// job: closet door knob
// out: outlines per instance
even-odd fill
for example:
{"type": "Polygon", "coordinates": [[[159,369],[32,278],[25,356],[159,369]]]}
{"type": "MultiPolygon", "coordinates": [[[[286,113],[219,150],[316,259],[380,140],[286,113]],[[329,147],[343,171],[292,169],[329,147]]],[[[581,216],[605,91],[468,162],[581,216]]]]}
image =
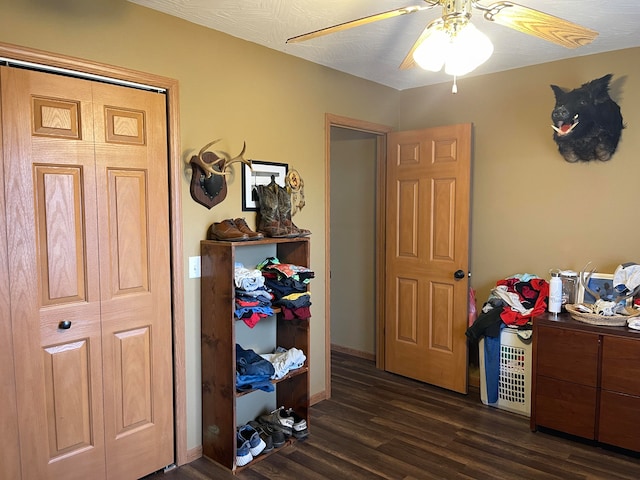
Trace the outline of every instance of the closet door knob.
{"type": "Polygon", "coordinates": [[[63,330],[70,329],[72,324],[72,322],[68,320],[64,320],[59,323],[58,328],[63,330]]]}

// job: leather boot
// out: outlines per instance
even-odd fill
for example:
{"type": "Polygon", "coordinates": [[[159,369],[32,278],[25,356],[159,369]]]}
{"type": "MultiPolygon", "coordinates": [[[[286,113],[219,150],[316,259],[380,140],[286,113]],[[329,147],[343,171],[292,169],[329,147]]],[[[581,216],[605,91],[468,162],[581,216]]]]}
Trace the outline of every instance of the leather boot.
{"type": "Polygon", "coordinates": [[[255,240],[264,239],[264,234],[251,230],[244,218],[236,218],[233,222],[238,230],[245,234],[249,237],[249,240],[255,240]]]}
{"type": "Polygon", "coordinates": [[[309,236],[312,233],[308,230],[298,228],[293,222],[291,218],[291,212],[292,208],[290,195],[286,189],[282,187],[279,187],[278,196],[278,200],[281,225],[286,229],[288,237],[309,236]]]}
{"type": "Polygon", "coordinates": [[[297,237],[298,233],[294,231],[293,225],[291,219],[291,203],[289,194],[285,188],[278,186],[278,191],[277,191],[280,225],[284,229],[286,233],[286,237],[297,237]]]}
{"type": "Polygon", "coordinates": [[[286,230],[281,227],[280,220],[278,198],[278,186],[273,179],[269,185],[258,185],[256,189],[258,197],[259,210],[258,215],[258,222],[257,230],[267,236],[272,237],[286,237],[286,230]]]}

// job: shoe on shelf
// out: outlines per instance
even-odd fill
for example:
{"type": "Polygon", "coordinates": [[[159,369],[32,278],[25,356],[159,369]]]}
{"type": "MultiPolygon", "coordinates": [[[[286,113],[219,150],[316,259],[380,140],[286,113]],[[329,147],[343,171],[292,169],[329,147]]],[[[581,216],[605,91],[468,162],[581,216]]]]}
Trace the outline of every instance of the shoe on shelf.
{"type": "Polygon", "coordinates": [[[238,229],[232,219],[227,219],[220,222],[213,223],[208,229],[207,238],[211,240],[232,241],[245,241],[249,240],[249,236],[238,229]]]}
{"type": "Polygon", "coordinates": [[[306,438],[308,435],[308,431],[307,424],[306,420],[295,413],[292,408],[288,408],[285,412],[293,421],[292,429],[292,433],[295,438],[300,439],[306,438]]]}
{"type": "MultiPolygon", "coordinates": [[[[257,431],[260,436],[260,438],[264,441],[266,446],[262,452],[264,454],[270,452],[274,449],[274,443],[273,436],[265,427],[265,426],[255,421],[251,421],[247,424],[257,431]]],[[[284,435],[282,434],[282,446],[284,443],[284,435]]]]}
{"type": "Polygon", "coordinates": [[[236,466],[242,466],[246,465],[252,461],[253,457],[250,450],[250,445],[248,441],[241,439],[239,435],[237,438],[236,461],[236,466]]]}
{"type": "Polygon", "coordinates": [[[268,424],[275,428],[280,429],[289,438],[293,433],[293,419],[289,418],[289,416],[285,414],[284,407],[279,407],[281,408],[275,410],[270,413],[265,415],[261,415],[258,419],[258,422],[268,424]]]}
{"type": "Polygon", "coordinates": [[[237,218],[233,220],[233,222],[238,230],[247,235],[249,240],[259,240],[264,238],[264,235],[251,229],[244,218],[237,218]]]}
{"type": "Polygon", "coordinates": [[[263,431],[271,437],[274,448],[279,448],[285,445],[286,441],[286,436],[283,430],[279,426],[273,425],[269,423],[264,423],[258,419],[258,421],[249,422],[256,430],[261,431],[256,428],[257,424],[261,429],[263,431]]]}
{"type": "Polygon", "coordinates": [[[255,457],[259,455],[266,448],[266,444],[264,440],[262,440],[258,432],[254,428],[247,424],[240,427],[238,431],[238,441],[245,441],[249,443],[249,449],[252,456],[255,457]]]}

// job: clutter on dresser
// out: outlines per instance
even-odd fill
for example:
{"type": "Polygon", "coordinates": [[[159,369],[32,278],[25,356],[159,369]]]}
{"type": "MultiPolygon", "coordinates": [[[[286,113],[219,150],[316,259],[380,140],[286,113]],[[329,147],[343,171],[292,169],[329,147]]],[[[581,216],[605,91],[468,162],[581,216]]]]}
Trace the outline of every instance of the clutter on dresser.
{"type": "Polygon", "coordinates": [[[640,310],[633,308],[634,298],[640,295],[640,265],[634,262],[627,262],[619,265],[613,274],[603,273],[598,273],[596,268],[589,269],[590,261],[579,275],[579,288],[575,303],[566,305],[566,309],[574,320],[594,325],[607,326],[624,326],[638,323],[633,318],[640,315],[640,310]]]}

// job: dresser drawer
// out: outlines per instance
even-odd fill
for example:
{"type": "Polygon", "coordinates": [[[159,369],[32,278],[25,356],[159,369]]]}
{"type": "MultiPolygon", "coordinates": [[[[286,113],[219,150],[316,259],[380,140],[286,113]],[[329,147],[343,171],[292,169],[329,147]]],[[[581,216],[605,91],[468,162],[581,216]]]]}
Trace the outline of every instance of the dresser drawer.
{"type": "Polygon", "coordinates": [[[600,410],[598,434],[598,441],[612,445],[636,451],[640,451],[640,397],[628,395],[602,390],[600,396],[600,410]]]}
{"type": "Polygon", "coordinates": [[[559,380],[538,375],[537,379],[535,399],[535,424],[590,439],[595,439],[595,423],[597,388],[559,380]]]}
{"type": "Polygon", "coordinates": [[[603,336],[602,369],[601,388],[606,390],[640,396],[640,342],[634,339],[603,336]]]}
{"type": "Polygon", "coordinates": [[[543,376],[558,379],[593,387],[597,386],[599,337],[593,334],[560,328],[539,326],[537,336],[536,374],[543,376]]]}

